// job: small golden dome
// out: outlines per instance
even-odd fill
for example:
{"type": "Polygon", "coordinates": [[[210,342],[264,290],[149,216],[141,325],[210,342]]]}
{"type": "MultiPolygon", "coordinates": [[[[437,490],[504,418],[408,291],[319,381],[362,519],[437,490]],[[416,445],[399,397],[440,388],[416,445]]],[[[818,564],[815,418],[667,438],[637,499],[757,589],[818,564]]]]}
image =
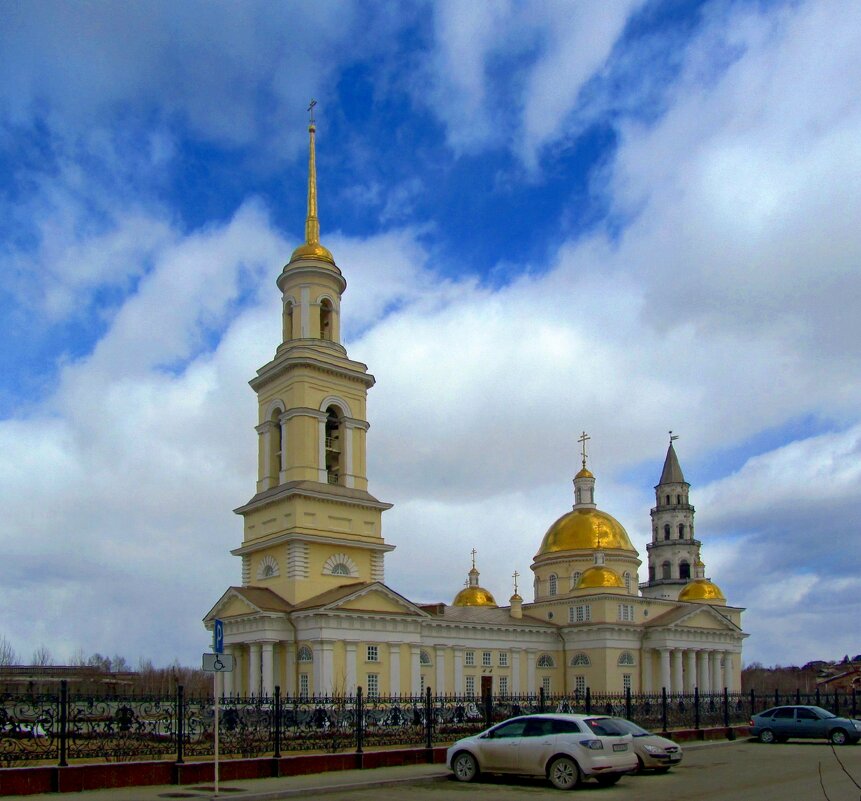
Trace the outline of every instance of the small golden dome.
{"type": "Polygon", "coordinates": [[[611,550],[615,549],[636,552],[623,526],[609,514],[594,508],[577,508],[561,517],[553,523],[544,536],[536,557],[556,552],[572,550],[592,550],[600,548],[611,550]]]}
{"type": "Polygon", "coordinates": [[[320,243],[308,243],[306,242],[295,249],[291,257],[290,262],[306,258],[317,259],[329,262],[335,264],[334,259],[330,251],[320,243]]]}
{"type": "Polygon", "coordinates": [[[454,599],[452,605],[456,607],[497,607],[497,603],[491,593],[483,588],[476,586],[468,586],[461,590],[454,599]]]}
{"type": "Polygon", "coordinates": [[[725,597],[719,587],[707,579],[704,578],[691,580],[681,591],[677,600],[683,601],[698,602],[726,602],[725,597]]]}
{"type": "Polygon", "coordinates": [[[624,583],[621,577],[613,570],[603,565],[594,565],[583,572],[576,586],[576,590],[584,589],[605,588],[624,588],[624,583]]]}
{"type": "Polygon", "coordinates": [[[575,481],[576,479],[587,478],[594,479],[594,475],[584,466],[575,476],[575,481]]]}

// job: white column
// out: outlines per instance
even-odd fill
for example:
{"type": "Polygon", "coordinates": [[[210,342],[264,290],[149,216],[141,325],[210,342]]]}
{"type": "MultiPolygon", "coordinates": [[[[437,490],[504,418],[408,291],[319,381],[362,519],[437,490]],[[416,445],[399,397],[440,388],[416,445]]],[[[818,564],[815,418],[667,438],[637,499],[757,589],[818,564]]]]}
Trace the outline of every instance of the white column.
{"type": "Polygon", "coordinates": [[[696,651],[692,649],[686,649],[685,654],[686,663],[685,670],[685,692],[692,694],[697,685],[696,666],[696,651]]]}
{"type": "Polygon", "coordinates": [[[262,642],[262,661],[261,665],[262,679],[262,694],[266,696],[272,696],[274,692],[275,655],[274,652],[274,642],[270,641],[262,642]]]}
{"type": "Polygon", "coordinates": [[[526,649],[527,671],[527,692],[532,693],[538,693],[538,688],[536,685],[536,649],[526,649]]]}
{"type": "Polygon", "coordinates": [[[353,460],[353,448],[354,426],[345,423],[343,427],[344,439],[345,486],[350,487],[354,487],[354,480],[355,472],[353,460]]]}
{"type": "Polygon", "coordinates": [[[734,663],[734,655],[728,651],[723,652],[724,664],[724,680],[729,692],[738,692],[739,690],[736,680],[736,675],[734,663]]]}
{"type": "Polygon", "coordinates": [[[320,483],[327,483],[326,459],[325,450],[326,428],[326,420],[324,414],[318,423],[319,442],[318,451],[318,474],[320,483]]]}
{"type": "Polygon", "coordinates": [[[283,692],[294,696],[298,691],[296,684],[296,648],[294,643],[290,642],[281,642],[280,649],[283,656],[284,672],[284,681],[283,692]]]}
{"type": "Polygon", "coordinates": [[[257,642],[249,643],[249,693],[256,696],[261,695],[261,643],[257,642]]]}
{"type": "Polygon", "coordinates": [[[674,649],[671,654],[672,668],[672,691],[675,693],[681,693],[683,690],[683,653],[681,649],[674,649]]]}
{"type": "Polygon", "coordinates": [[[698,686],[700,694],[702,694],[710,692],[708,661],[708,651],[702,650],[697,652],[697,660],[698,686]]]}
{"type": "Polygon", "coordinates": [[[348,694],[355,694],[357,685],[357,647],[356,643],[345,643],[345,655],[346,683],[345,692],[348,694]]]}
{"type": "Polygon", "coordinates": [[[652,680],[652,664],[653,650],[649,648],[641,648],[641,688],[644,693],[649,693],[653,691],[652,680]]]}
{"type": "Polygon", "coordinates": [[[432,689],[435,695],[441,695],[449,690],[445,685],[445,659],[446,649],[442,646],[435,646],[435,652],[436,674],[435,685],[432,689]]]}
{"type": "Polygon", "coordinates": [[[287,419],[282,416],[280,420],[281,436],[281,457],[279,483],[284,482],[288,465],[287,452],[287,419]]]}
{"type": "Polygon", "coordinates": [[[333,655],[334,645],[332,641],[323,641],[321,644],[322,663],[321,668],[321,682],[319,694],[331,694],[334,688],[334,676],[333,655]]]}
{"type": "Polygon", "coordinates": [[[722,680],[720,664],[720,652],[716,651],[711,651],[709,655],[710,667],[710,682],[711,692],[716,693],[720,692],[722,689],[722,680]]]}
{"type": "Polygon", "coordinates": [[[301,338],[310,338],[310,286],[302,286],[300,289],[300,304],[301,308],[300,331],[301,338]]]}
{"type": "Polygon", "coordinates": [[[659,649],[660,655],[660,684],[661,688],[665,688],[668,693],[671,691],[670,658],[670,650],[666,648],[659,649]]]}
{"type": "Polygon", "coordinates": [[[401,683],[400,650],[400,644],[389,644],[390,668],[390,695],[397,695],[402,692],[401,683]]]}
{"type": "Polygon", "coordinates": [[[411,686],[410,691],[413,696],[421,694],[421,682],[420,647],[417,645],[410,645],[411,686]]]}
{"type": "Polygon", "coordinates": [[[454,646],[453,651],[454,681],[453,693],[459,694],[464,692],[463,675],[463,648],[459,646],[454,646]]]}
{"type": "Polygon", "coordinates": [[[512,648],[511,651],[511,689],[512,693],[518,694],[524,692],[521,677],[521,658],[522,650],[519,648],[512,648]]]}
{"type": "Polygon", "coordinates": [[[235,675],[236,665],[236,660],[234,654],[234,650],[232,646],[224,646],[224,654],[227,656],[234,656],[234,671],[224,672],[222,675],[221,693],[226,697],[231,697],[233,694],[233,680],[235,675]]]}
{"type": "Polygon", "coordinates": [[[269,476],[271,460],[271,448],[270,421],[265,421],[256,427],[260,439],[259,441],[263,456],[262,460],[263,464],[263,471],[261,476],[260,489],[267,489],[273,486],[273,477],[269,476]]]}

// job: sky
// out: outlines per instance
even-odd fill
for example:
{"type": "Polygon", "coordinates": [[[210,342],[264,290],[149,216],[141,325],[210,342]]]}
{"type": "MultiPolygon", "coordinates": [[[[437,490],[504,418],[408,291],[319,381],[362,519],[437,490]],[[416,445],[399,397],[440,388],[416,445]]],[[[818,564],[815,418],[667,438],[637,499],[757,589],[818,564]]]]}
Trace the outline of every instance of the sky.
{"type": "Polygon", "coordinates": [[[378,379],[369,396],[369,489],[395,507],[384,515],[387,584],[416,602],[450,602],[465,581],[474,547],[483,585],[506,604],[515,570],[525,577],[547,527],[571,507],[581,431],[589,432],[597,504],[624,524],[645,565],[650,516],[670,429],[691,493],[706,572],[744,613],[745,663],[794,664],[861,653],[861,225],[861,6],[854,0],[521,0],[410,2],[6,2],[0,8],[0,629],[24,663],[41,644],[61,663],[79,651],[196,665],[210,640],[200,621],[229,585],[240,583],[241,518],[231,512],[254,495],[257,405],[248,383],[281,341],[277,275],[305,233],[308,101],[316,99],[320,234],[348,281],[341,312],[344,344],[378,379]]]}

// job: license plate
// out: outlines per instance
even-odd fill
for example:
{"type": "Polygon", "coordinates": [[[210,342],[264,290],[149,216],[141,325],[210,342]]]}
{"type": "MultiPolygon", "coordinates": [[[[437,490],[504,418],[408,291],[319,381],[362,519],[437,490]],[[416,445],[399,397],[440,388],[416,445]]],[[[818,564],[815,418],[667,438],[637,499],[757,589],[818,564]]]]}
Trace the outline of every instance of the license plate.
{"type": "Polygon", "coordinates": [[[679,761],[681,758],[681,754],[670,754],[669,756],[669,760],[672,761],[679,761]]]}
{"type": "Polygon", "coordinates": [[[628,750],[627,749],[627,744],[622,743],[620,744],[613,744],[613,750],[619,752],[628,750]]]}

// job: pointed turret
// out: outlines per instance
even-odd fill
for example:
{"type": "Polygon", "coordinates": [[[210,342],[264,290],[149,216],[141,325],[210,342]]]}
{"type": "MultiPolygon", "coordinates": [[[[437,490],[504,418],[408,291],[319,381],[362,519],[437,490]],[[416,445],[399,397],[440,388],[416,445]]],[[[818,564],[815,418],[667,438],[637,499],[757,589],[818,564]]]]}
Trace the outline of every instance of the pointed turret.
{"type": "Polygon", "coordinates": [[[659,484],[680,483],[686,483],[675,451],[673,445],[673,437],[671,439],[664,464],[659,484]]]}

